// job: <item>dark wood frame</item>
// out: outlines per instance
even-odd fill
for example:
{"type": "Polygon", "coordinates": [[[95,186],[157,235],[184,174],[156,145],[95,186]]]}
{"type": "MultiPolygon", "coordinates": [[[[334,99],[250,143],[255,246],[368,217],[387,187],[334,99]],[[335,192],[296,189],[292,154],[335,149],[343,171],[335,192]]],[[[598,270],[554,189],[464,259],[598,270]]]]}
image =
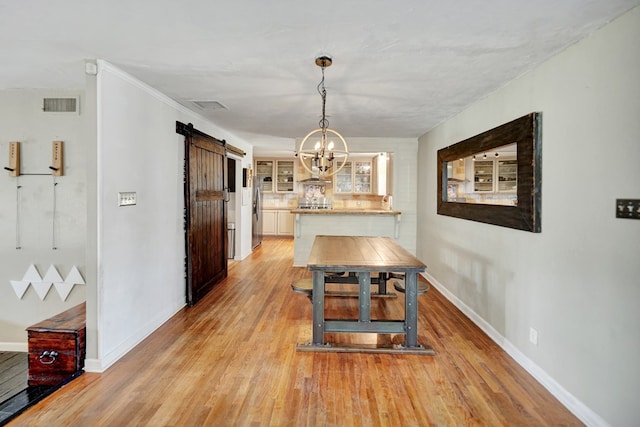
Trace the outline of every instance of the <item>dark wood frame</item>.
{"type": "Polygon", "coordinates": [[[437,213],[439,214],[522,230],[538,233],[541,232],[541,129],[542,113],[534,112],[440,150],[437,153],[437,213]],[[517,150],[517,206],[508,206],[454,202],[447,202],[447,162],[456,160],[516,142],[517,150]]]}

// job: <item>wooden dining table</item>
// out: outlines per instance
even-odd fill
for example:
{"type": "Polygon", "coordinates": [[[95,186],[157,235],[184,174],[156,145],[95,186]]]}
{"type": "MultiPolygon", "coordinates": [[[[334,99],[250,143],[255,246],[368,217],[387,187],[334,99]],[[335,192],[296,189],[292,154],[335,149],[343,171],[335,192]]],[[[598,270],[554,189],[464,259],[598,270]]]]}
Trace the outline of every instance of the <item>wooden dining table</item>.
{"type": "Polygon", "coordinates": [[[418,274],[426,269],[425,265],[390,237],[346,236],[335,236],[319,235],[315,237],[306,268],[312,272],[313,279],[312,302],[312,341],[296,346],[298,351],[369,352],[382,352],[424,354],[434,354],[433,348],[418,344],[418,274]],[[382,319],[371,319],[371,273],[392,273],[404,275],[405,283],[404,320],[382,319]],[[345,271],[356,274],[358,278],[358,319],[325,319],[325,273],[345,271]],[[338,344],[323,341],[326,332],[333,333],[354,333],[405,334],[405,345],[366,346],[351,344],[338,344]]]}

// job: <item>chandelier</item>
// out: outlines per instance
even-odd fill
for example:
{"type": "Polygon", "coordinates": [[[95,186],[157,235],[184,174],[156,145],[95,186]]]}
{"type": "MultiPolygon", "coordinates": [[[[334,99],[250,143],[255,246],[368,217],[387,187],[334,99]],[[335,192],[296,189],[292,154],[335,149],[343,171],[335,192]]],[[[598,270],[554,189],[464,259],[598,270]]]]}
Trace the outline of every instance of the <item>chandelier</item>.
{"type": "Polygon", "coordinates": [[[317,57],[315,62],[322,70],[322,79],[317,88],[322,100],[322,116],[319,122],[320,127],[311,131],[305,136],[300,145],[298,152],[299,159],[305,169],[311,173],[321,176],[332,176],[343,168],[349,155],[347,144],[344,138],[336,131],[329,128],[329,122],[326,116],[326,93],[324,72],[326,68],[332,65],[332,59],[325,56],[317,57]],[[334,162],[337,162],[337,167],[334,167],[334,162]]]}

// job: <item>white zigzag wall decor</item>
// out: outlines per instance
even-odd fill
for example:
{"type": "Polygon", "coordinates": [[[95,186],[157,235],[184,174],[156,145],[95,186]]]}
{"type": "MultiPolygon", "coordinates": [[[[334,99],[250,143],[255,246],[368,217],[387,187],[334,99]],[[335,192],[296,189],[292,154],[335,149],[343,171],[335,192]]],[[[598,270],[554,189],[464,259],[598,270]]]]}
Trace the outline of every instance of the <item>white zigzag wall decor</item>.
{"type": "Polygon", "coordinates": [[[52,286],[55,287],[58,294],[63,301],[67,299],[72,290],[75,285],[84,285],[85,282],[76,266],[74,265],[64,281],[55,266],[51,264],[44,277],[42,278],[35,265],[31,264],[28,268],[21,280],[9,280],[19,300],[22,299],[30,284],[40,299],[44,301],[52,286]]]}

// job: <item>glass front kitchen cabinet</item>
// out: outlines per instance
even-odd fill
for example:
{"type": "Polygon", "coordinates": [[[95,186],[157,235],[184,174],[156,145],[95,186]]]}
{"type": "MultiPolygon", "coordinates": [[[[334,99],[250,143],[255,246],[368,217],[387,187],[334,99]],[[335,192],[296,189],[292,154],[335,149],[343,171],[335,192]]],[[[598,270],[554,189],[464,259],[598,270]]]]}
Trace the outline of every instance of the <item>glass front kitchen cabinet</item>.
{"type": "Polygon", "coordinates": [[[269,192],[290,193],[294,192],[295,186],[295,160],[263,159],[256,159],[255,164],[256,177],[261,178],[263,192],[269,192]]]}
{"type": "Polygon", "coordinates": [[[274,173],[273,175],[274,164],[274,160],[256,160],[255,165],[255,174],[261,183],[263,192],[273,192],[274,188],[273,185],[273,181],[274,173]]]}
{"type": "Polygon", "coordinates": [[[277,192],[293,192],[295,187],[294,185],[295,179],[295,165],[293,160],[276,160],[276,182],[277,192]]]}
{"type": "Polygon", "coordinates": [[[356,161],[354,171],[354,193],[371,193],[372,177],[372,163],[369,161],[356,161]]]}
{"type": "Polygon", "coordinates": [[[334,175],[334,193],[352,193],[353,183],[352,162],[347,162],[342,169],[334,175]]]}
{"type": "Polygon", "coordinates": [[[334,175],[334,193],[352,193],[356,194],[367,193],[371,193],[372,189],[372,165],[371,161],[348,161],[345,165],[338,173],[334,175]]]}

